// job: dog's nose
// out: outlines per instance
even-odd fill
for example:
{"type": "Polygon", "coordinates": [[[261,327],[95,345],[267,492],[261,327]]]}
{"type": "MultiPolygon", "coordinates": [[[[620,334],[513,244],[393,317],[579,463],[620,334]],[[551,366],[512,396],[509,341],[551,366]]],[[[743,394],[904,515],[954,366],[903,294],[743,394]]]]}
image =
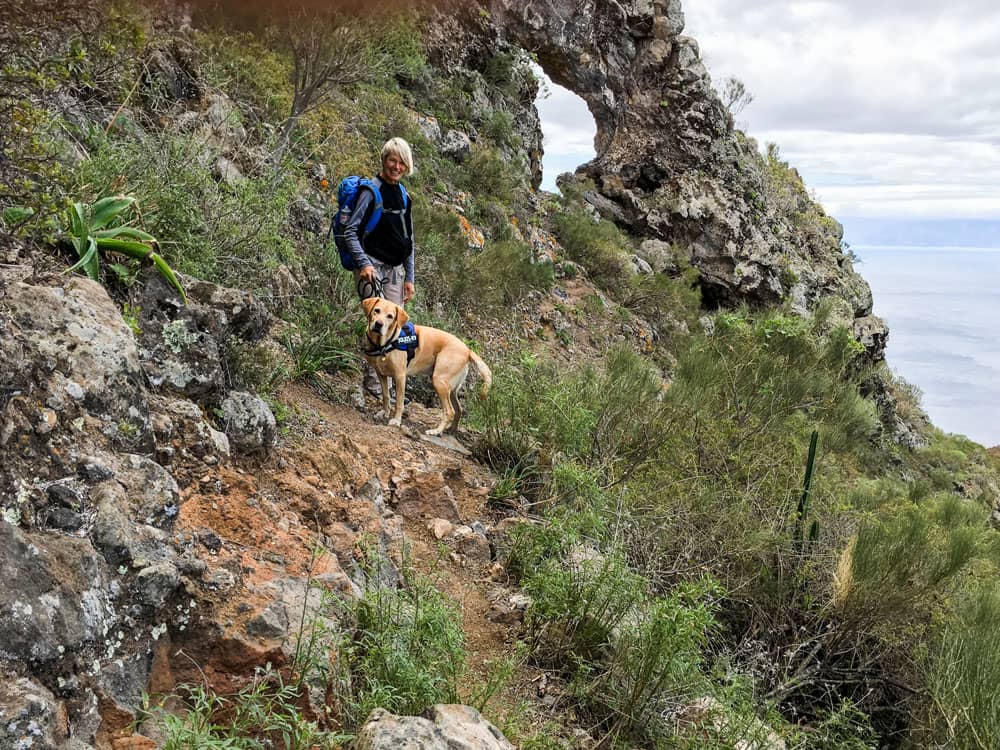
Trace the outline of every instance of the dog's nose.
{"type": "Polygon", "coordinates": [[[382,324],[381,322],[374,322],[372,326],[372,330],[375,332],[381,332],[382,324]]]}

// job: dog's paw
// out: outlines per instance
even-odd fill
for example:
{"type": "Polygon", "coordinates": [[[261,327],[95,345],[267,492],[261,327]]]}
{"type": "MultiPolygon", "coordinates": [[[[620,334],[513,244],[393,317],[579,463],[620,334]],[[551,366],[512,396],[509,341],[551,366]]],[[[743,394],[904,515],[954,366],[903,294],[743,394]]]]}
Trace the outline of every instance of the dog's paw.
{"type": "Polygon", "coordinates": [[[439,426],[438,428],[430,429],[425,432],[426,435],[431,436],[437,436],[441,435],[443,431],[439,426]]]}
{"type": "Polygon", "coordinates": [[[388,421],[388,425],[390,426],[394,426],[398,427],[401,426],[401,419],[393,418],[388,421]]]}

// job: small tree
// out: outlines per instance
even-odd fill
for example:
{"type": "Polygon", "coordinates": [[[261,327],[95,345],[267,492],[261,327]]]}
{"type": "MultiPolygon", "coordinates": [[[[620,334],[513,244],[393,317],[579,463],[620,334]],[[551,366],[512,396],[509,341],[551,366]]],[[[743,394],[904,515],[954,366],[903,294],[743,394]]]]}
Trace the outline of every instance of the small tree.
{"type": "Polygon", "coordinates": [[[264,34],[274,48],[287,52],[292,60],[293,98],[286,118],[280,126],[272,160],[277,167],[289,145],[296,126],[303,116],[328,100],[337,89],[376,78],[387,67],[388,55],[380,43],[375,25],[368,20],[372,18],[372,6],[359,0],[230,0],[196,0],[199,10],[211,22],[264,34]]]}
{"type": "Polygon", "coordinates": [[[345,4],[319,0],[297,0],[284,8],[271,30],[276,43],[290,51],[293,63],[293,97],[288,116],[281,127],[274,157],[275,165],[279,164],[282,156],[301,117],[327,101],[336,89],[373,79],[385,65],[385,52],[378,47],[377,40],[367,38],[357,19],[345,4]]]}
{"type": "Polygon", "coordinates": [[[739,79],[733,76],[729,76],[724,82],[722,93],[722,98],[723,102],[733,115],[737,115],[754,100],[753,94],[748,91],[744,83],[739,79]]]}

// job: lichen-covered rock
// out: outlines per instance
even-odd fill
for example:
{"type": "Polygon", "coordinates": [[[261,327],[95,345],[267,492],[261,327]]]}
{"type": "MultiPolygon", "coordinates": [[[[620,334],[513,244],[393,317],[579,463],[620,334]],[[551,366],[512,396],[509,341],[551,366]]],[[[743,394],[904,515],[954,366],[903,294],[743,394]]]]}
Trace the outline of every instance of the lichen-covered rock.
{"type": "Polygon", "coordinates": [[[133,583],[135,598],[141,603],[154,610],[161,608],[169,596],[176,590],[180,583],[180,573],[172,563],[160,563],[148,566],[140,570],[133,583]]]}
{"type": "Polygon", "coordinates": [[[0,590],[0,662],[20,664],[58,660],[80,648],[83,644],[101,638],[116,619],[112,604],[112,587],[107,579],[106,568],[87,540],[61,535],[38,535],[26,533],[8,523],[0,521],[0,578],[4,583],[0,590]]]}
{"type": "Polygon", "coordinates": [[[460,131],[454,130],[448,130],[441,137],[438,142],[438,147],[443,154],[457,161],[462,162],[471,154],[471,142],[468,135],[460,131]]]}
{"type": "Polygon", "coordinates": [[[63,750],[70,734],[65,709],[47,689],[32,680],[20,678],[0,680],[0,748],[7,750],[63,750]]]}
{"type": "Polygon", "coordinates": [[[865,349],[865,359],[874,362],[883,360],[888,337],[888,327],[883,319],[873,315],[856,318],[853,322],[852,331],[855,338],[865,349]]]}
{"type": "Polygon", "coordinates": [[[158,462],[162,464],[169,464],[179,459],[187,461],[197,460],[208,465],[223,463],[231,457],[228,437],[209,423],[200,407],[190,400],[156,394],[149,398],[158,462]]]}
{"type": "Polygon", "coordinates": [[[383,709],[374,710],[358,734],[357,750],[515,750],[513,746],[496,727],[489,722],[475,709],[467,706],[451,704],[437,704],[429,710],[430,718],[394,715],[383,709]]]}
{"type": "Polygon", "coordinates": [[[26,397],[20,420],[9,412],[6,423],[0,428],[0,445],[28,432],[49,441],[64,434],[81,415],[94,414],[110,432],[125,435],[136,448],[149,449],[151,434],[138,351],[131,329],[124,323],[118,309],[101,285],[83,277],[72,277],[62,286],[14,282],[4,286],[0,298],[5,313],[0,319],[0,380],[9,393],[26,397]],[[44,410],[28,410],[29,403],[45,404],[44,410]]]}
{"type": "Polygon", "coordinates": [[[220,417],[226,434],[233,448],[244,453],[265,453],[273,447],[277,440],[276,421],[270,408],[265,401],[258,396],[247,392],[234,391],[229,393],[220,406],[220,417]]]}
{"type": "Polygon", "coordinates": [[[661,240],[653,239],[647,239],[640,243],[637,255],[648,263],[654,272],[671,275],[679,272],[680,268],[678,254],[670,244],[661,240]]]}
{"type": "Polygon", "coordinates": [[[202,402],[213,402],[225,391],[226,381],[222,365],[227,339],[232,336],[248,341],[255,341],[264,336],[273,321],[263,303],[251,293],[181,276],[189,301],[183,306],[175,291],[164,282],[160,276],[150,274],[145,277],[145,286],[138,305],[140,312],[140,355],[143,369],[153,387],[167,389],[202,402]]]}
{"type": "Polygon", "coordinates": [[[141,455],[129,454],[124,456],[120,464],[116,479],[127,491],[130,503],[130,514],[141,523],[163,527],[168,527],[172,525],[178,513],[181,501],[180,491],[172,475],[161,465],[141,455]]]}

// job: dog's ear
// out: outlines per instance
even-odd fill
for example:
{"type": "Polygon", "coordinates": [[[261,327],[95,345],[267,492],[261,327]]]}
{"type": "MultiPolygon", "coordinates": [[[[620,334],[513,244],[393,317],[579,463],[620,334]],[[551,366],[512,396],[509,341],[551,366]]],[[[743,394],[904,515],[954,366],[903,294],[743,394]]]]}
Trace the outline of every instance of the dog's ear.
{"type": "Polygon", "coordinates": [[[409,319],[408,315],[402,306],[396,305],[397,311],[397,321],[400,326],[405,325],[409,319]]]}
{"type": "Polygon", "coordinates": [[[366,317],[370,318],[372,314],[372,311],[376,305],[380,300],[380,298],[374,297],[363,299],[361,303],[366,315],[366,317]]]}

